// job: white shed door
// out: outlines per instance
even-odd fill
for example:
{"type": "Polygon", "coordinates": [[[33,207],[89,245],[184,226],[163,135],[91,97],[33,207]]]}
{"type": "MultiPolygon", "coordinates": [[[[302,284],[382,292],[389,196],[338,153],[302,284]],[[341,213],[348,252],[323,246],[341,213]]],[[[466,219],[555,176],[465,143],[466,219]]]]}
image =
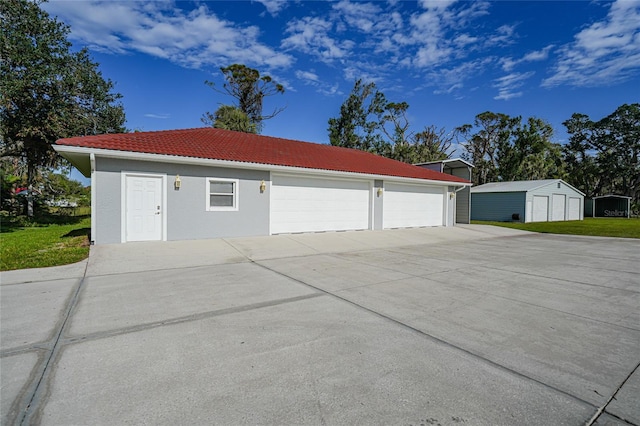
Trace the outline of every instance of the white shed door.
{"type": "Polygon", "coordinates": [[[446,194],[446,188],[440,187],[413,185],[390,183],[385,183],[383,206],[383,228],[393,228],[427,226],[443,226],[444,199],[446,194]]]}
{"type": "Polygon", "coordinates": [[[566,196],[563,194],[553,194],[552,197],[553,202],[552,211],[552,221],[565,221],[565,202],[566,196]]]}
{"type": "Polygon", "coordinates": [[[548,196],[533,196],[533,207],[532,222],[543,222],[548,220],[548,196]]]}
{"type": "Polygon", "coordinates": [[[580,204],[581,206],[580,198],[570,197],[569,200],[569,213],[568,220],[580,220],[580,204]]]}
{"type": "Polygon", "coordinates": [[[126,241],[150,241],[162,239],[162,177],[138,176],[126,176],[126,197],[125,204],[126,230],[125,228],[126,241]]]}
{"type": "Polygon", "coordinates": [[[281,175],[274,175],[272,179],[271,194],[271,234],[283,233],[353,230],[369,229],[370,217],[370,182],[366,181],[315,178],[281,175]]]}

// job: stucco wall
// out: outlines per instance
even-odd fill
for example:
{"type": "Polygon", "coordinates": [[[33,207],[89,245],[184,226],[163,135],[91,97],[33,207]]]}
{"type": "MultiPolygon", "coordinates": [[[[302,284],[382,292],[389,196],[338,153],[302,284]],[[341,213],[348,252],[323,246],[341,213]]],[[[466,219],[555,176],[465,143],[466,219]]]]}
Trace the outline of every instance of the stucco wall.
{"type": "Polygon", "coordinates": [[[267,191],[260,193],[260,182],[264,179],[268,186],[269,172],[249,170],[136,161],[105,158],[97,157],[96,162],[96,203],[94,217],[96,224],[96,234],[93,238],[96,244],[117,243],[121,242],[121,219],[122,213],[121,198],[122,172],[136,172],[166,174],[167,196],[165,211],[167,218],[167,240],[203,239],[236,236],[269,235],[269,196],[267,191]],[[239,180],[238,197],[238,211],[206,211],[206,178],[226,178],[239,180]],[[179,190],[174,189],[174,180],[176,175],[180,175],[182,183],[179,190]]]}
{"type": "Polygon", "coordinates": [[[373,196],[373,224],[372,228],[375,230],[383,230],[383,208],[384,198],[382,195],[378,196],[378,189],[381,188],[384,190],[384,182],[381,180],[374,180],[373,196]]]}

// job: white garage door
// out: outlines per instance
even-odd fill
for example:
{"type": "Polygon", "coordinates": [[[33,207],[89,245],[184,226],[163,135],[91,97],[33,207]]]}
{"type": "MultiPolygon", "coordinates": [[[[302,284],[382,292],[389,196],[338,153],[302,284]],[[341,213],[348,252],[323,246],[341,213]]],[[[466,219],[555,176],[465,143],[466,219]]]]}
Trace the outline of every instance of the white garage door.
{"type": "Polygon", "coordinates": [[[581,206],[580,198],[570,197],[569,200],[569,215],[568,220],[580,220],[580,204],[581,206]]]}
{"type": "Polygon", "coordinates": [[[435,187],[389,183],[385,183],[383,206],[383,228],[393,228],[427,226],[443,226],[444,189],[441,187],[435,187]]]}
{"type": "Polygon", "coordinates": [[[272,179],[271,196],[271,234],[283,233],[352,230],[369,229],[370,205],[370,183],[366,181],[314,178],[280,175],[274,175],[272,179]]]}
{"type": "Polygon", "coordinates": [[[553,202],[552,213],[552,221],[565,221],[565,202],[566,196],[562,194],[553,194],[552,198],[553,202]]]}
{"type": "Polygon", "coordinates": [[[548,196],[533,196],[533,207],[532,222],[543,222],[548,220],[548,196]]]}

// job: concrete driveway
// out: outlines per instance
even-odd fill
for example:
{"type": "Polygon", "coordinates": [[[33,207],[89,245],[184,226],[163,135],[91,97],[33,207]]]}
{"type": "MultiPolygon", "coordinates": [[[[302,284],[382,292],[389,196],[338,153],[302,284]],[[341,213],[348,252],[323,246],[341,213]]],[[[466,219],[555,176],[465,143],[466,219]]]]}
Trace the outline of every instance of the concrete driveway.
{"type": "Polygon", "coordinates": [[[634,240],[533,234],[482,225],[450,228],[308,234],[254,238],[95,246],[88,261],[64,267],[1,273],[1,424],[98,425],[137,424],[242,424],[527,425],[640,424],[640,241],[634,240]]]}

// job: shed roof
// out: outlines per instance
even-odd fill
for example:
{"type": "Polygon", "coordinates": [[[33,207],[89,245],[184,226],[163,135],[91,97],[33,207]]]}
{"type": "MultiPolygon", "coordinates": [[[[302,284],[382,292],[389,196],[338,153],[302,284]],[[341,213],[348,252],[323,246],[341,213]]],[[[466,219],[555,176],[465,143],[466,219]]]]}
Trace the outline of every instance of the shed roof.
{"type": "Polygon", "coordinates": [[[247,163],[375,175],[400,177],[459,183],[471,183],[465,179],[416,166],[358,150],[225,130],[207,127],[203,128],[119,134],[110,134],[60,139],[56,142],[58,151],[64,152],[64,146],[85,148],[88,152],[94,150],[103,150],[164,155],[247,163]]]}
{"type": "Polygon", "coordinates": [[[560,179],[548,179],[544,180],[513,181],[509,182],[493,182],[470,188],[472,193],[483,193],[506,192],[526,192],[538,189],[556,183],[561,182],[581,194],[584,195],[583,193],[560,179]]]}
{"type": "Polygon", "coordinates": [[[607,195],[597,196],[593,197],[593,199],[610,198],[621,198],[631,200],[632,198],[632,197],[620,195],[613,194],[609,194],[607,195]]]}
{"type": "Polygon", "coordinates": [[[444,164],[451,168],[467,168],[469,167],[474,168],[475,166],[469,162],[463,159],[459,158],[451,158],[453,159],[448,159],[436,161],[417,163],[414,165],[420,166],[424,165],[439,164],[444,164]]]}

